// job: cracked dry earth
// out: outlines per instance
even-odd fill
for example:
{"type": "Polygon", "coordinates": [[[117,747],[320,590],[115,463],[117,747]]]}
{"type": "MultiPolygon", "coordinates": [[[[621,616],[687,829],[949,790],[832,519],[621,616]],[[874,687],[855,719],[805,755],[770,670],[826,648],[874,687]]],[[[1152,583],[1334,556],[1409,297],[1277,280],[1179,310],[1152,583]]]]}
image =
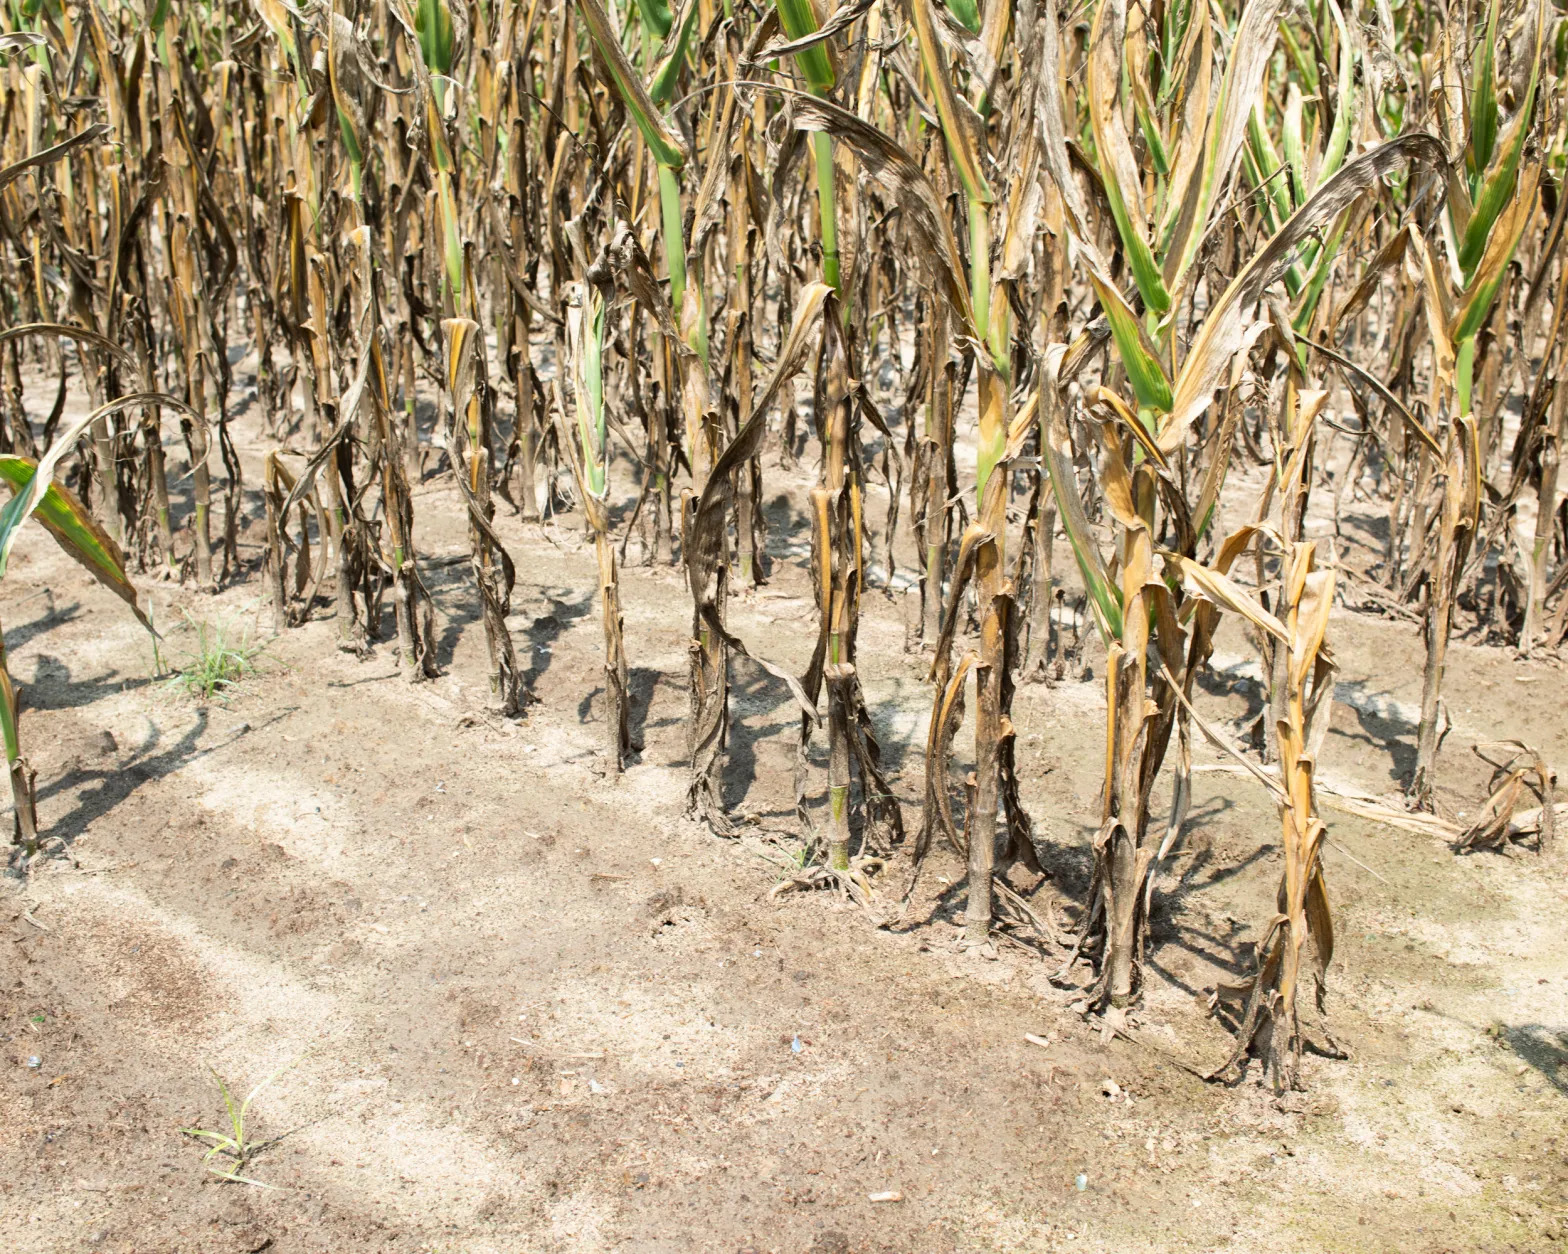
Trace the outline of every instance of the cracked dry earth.
{"type": "MultiPolygon", "coordinates": [[[[1349,1060],[1308,1057],[1307,1092],[1278,1098],[1251,1073],[1232,1087],[1203,1084],[1166,1055],[1213,1066],[1230,1039],[1204,1012],[1204,990],[1243,969],[1275,893],[1277,820],[1261,791],[1200,744],[1190,833],[1159,883],[1142,1034],[1159,1049],[1099,1041],[1037,957],[1009,948],[994,963],[954,953],[961,865],[937,852],[905,917],[885,930],[824,894],[769,897],[796,843],[791,788],[796,721],[778,685],[739,663],[728,803],[751,820],[727,842],[682,819],[687,599],[676,572],[633,565],[622,581],[642,758],[618,780],[604,777],[593,554],[569,519],[546,530],[499,518],[520,570],[512,624],[540,701],[518,725],[488,714],[484,648],[451,484],[432,473],[417,498],[419,534],[443,631],[442,678],[411,687],[385,644],[366,662],[337,651],[331,615],[270,640],[253,675],[224,703],[200,706],[154,678],[151,646],[120,608],[31,529],[13,559],[2,610],[46,823],[70,852],[3,886],[0,913],[0,1249],[10,1252],[709,1251],[1548,1251],[1568,1238],[1568,974],[1563,854],[1455,855],[1440,841],[1329,810],[1328,876],[1339,928],[1328,1013],[1349,1060]],[[181,1128],[222,1126],[215,1072],[240,1094],[282,1067],[247,1115],[255,1138],[283,1137],[248,1166],[261,1187],[218,1181],[181,1128]]],[[[1022,686],[1016,706],[1022,774],[1062,918],[1083,895],[1104,725],[1099,680],[1022,686]]],[[[1343,674],[1323,775],[1381,794],[1409,767],[1419,675],[1416,627],[1338,611],[1332,629],[1343,674]]],[[[1473,810],[1486,784],[1469,742],[1518,735],[1560,763],[1568,746],[1559,666],[1461,642],[1451,654],[1444,804],[1473,810]]],[[[928,696],[920,656],[904,651],[908,598],[872,594],[862,630],[861,667],[909,822],[916,813],[928,696]]],[[[794,553],[809,535],[799,473],[770,468],[773,580],[732,605],[736,627],[784,663],[804,665],[811,590],[794,553]]],[[[189,614],[240,631],[270,620],[255,569],[214,599],[168,584],[144,584],[160,625],[189,614]]],[[[1232,730],[1258,706],[1243,639],[1229,636],[1201,708],[1232,730]]],[[[164,653],[178,663],[192,633],[170,626],[164,653]]],[[[241,553],[259,560],[258,502],[241,553]]],[[[266,446],[254,432],[242,450],[253,469],[266,446]]]]}

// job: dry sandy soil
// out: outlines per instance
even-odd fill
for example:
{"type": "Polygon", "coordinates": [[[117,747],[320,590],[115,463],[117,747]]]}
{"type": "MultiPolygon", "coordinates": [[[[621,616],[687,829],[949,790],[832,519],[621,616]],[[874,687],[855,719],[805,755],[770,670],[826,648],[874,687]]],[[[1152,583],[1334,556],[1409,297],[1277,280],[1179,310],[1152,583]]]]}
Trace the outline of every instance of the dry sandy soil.
{"type": "MultiPolygon", "coordinates": [[[[1253,782],[1221,769],[1199,772],[1188,838],[1159,881],[1142,1032],[1160,1050],[1099,1040],[1039,958],[1008,947],[994,963],[954,952],[961,865],[938,852],[907,915],[886,929],[825,894],[769,896],[797,842],[790,794],[796,720],[779,685],[741,662],[727,801],[750,821],[728,842],[682,818],[687,598],[675,571],[632,565],[623,582],[641,759],[619,779],[604,774],[593,557],[571,515],[545,528],[499,517],[520,572],[512,622],[539,703],[516,725],[489,714],[484,645],[451,483],[432,469],[417,497],[417,527],[442,630],[442,678],[410,686],[386,643],[366,662],[337,651],[331,615],[273,637],[258,575],[259,501],[244,536],[248,575],[213,599],[167,583],[146,586],[175,664],[194,646],[180,613],[266,641],[255,675],[225,702],[202,706],[155,677],[150,641],[34,527],[18,548],[0,601],[45,823],[69,852],[0,887],[0,1243],[5,1252],[711,1251],[1549,1251],[1568,1241],[1568,969],[1563,855],[1454,855],[1442,841],[1330,810],[1329,878],[1339,928],[1328,1013],[1349,1060],[1308,1057],[1305,1093],[1278,1096],[1254,1072],[1230,1087],[1203,1083],[1159,1051],[1213,1066],[1231,1039],[1205,1012],[1204,990],[1244,969],[1279,876],[1273,806],[1253,782]],[[282,1067],[248,1112],[256,1138],[283,1137],[249,1167],[262,1187],[218,1181],[182,1126],[222,1127],[217,1074],[240,1093],[282,1067]]],[[[1016,712],[1026,793],[1063,917],[1083,895],[1104,727],[1098,657],[1092,679],[1021,687],[1016,712]]],[[[1382,794],[1411,766],[1420,651],[1415,625],[1339,610],[1331,627],[1343,673],[1323,775],[1382,794]]],[[[1462,641],[1451,654],[1444,804],[1471,813],[1486,789],[1471,743],[1513,735],[1568,761],[1561,666],[1462,641]]],[[[912,595],[869,596],[860,664],[909,822],[915,821],[928,697],[920,656],[904,649],[912,595]]],[[[769,462],[772,580],[732,605],[739,631],[799,667],[808,647],[802,476],[769,462]]],[[[1233,731],[1258,703],[1240,636],[1227,636],[1202,710],[1233,731]]],[[[266,446],[251,425],[240,442],[252,480],[266,446]]]]}

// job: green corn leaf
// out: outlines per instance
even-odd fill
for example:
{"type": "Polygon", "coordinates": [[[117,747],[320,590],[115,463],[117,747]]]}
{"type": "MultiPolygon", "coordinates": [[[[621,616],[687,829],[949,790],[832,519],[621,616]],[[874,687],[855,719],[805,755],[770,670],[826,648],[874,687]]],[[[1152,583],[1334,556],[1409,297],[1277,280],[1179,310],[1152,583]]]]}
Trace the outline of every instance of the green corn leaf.
{"type": "Polygon", "coordinates": [[[976,0],[944,0],[945,7],[962,26],[972,34],[980,34],[983,24],[976,0]]]}
{"type": "Polygon", "coordinates": [[[414,27],[425,64],[431,74],[450,75],[455,51],[455,26],[446,0],[418,0],[414,15],[414,27]]]}
{"type": "Polygon", "coordinates": [[[684,144],[665,123],[641,79],[626,57],[607,14],[598,0],[578,0],[589,33],[613,79],[616,89],[658,165],[679,170],[687,159],[684,144]]]}
{"type": "Polygon", "coordinates": [[[1529,170],[1499,218],[1471,279],[1464,304],[1455,319],[1450,338],[1456,343],[1470,338],[1478,333],[1488,317],[1508,264],[1533,213],[1540,173],[1539,166],[1529,170]]]}
{"type": "MultiPolygon", "coordinates": [[[[808,37],[820,28],[811,0],[776,0],[776,7],[782,27],[790,40],[797,40],[808,37]]],[[[819,95],[834,88],[836,76],[825,46],[819,44],[796,54],[796,59],[812,91],[819,95]]]]}
{"type": "MultiPolygon", "coordinates": [[[[36,506],[36,516],[65,552],[83,566],[102,583],[127,603],[140,622],[151,631],[151,626],[139,604],[135,587],[128,578],[120,550],[77,497],[62,485],[50,482],[36,506]]],[[[28,457],[0,456],[0,479],[11,489],[13,496],[26,490],[37,471],[37,463],[28,457]]]]}
{"type": "Polygon", "coordinates": [[[1290,202],[1292,210],[1304,200],[1309,191],[1307,175],[1307,162],[1303,139],[1303,103],[1299,87],[1293,81],[1287,85],[1286,101],[1282,127],[1282,146],[1284,160],[1288,168],[1290,180],[1290,202]]]}
{"type": "Polygon", "coordinates": [[[1057,512],[1073,550],[1073,557],[1094,612],[1094,620],[1105,643],[1121,639],[1121,592],[1107,572],[1077,490],[1077,481],[1073,474],[1073,454],[1068,446],[1066,427],[1057,411],[1055,372],[1062,359],[1062,345],[1052,345],[1046,376],[1040,388],[1040,429],[1047,472],[1051,477],[1051,491],[1057,495],[1057,512]]]}
{"type": "MultiPolygon", "coordinates": [[[[1298,333],[1305,334],[1338,258],[1338,251],[1349,222],[1349,214],[1344,214],[1336,223],[1327,241],[1316,257],[1316,266],[1306,283],[1304,292],[1297,301],[1297,310],[1292,319],[1292,325],[1298,333]]],[[[1304,264],[1311,264],[1313,259],[1305,258],[1304,264]]]]}
{"type": "Polygon", "coordinates": [[[364,158],[351,116],[342,108],[337,106],[336,111],[342,137],[351,165],[357,169],[363,167],[364,158]]]}
{"type": "Polygon", "coordinates": [[[77,500],[52,480],[57,466],[95,422],[127,409],[156,405],[175,409],[204,424],[205,419],[182,400],[162,393],[142,392],[122,396],[67,423],[51,446],[36,464],[21,458],[0,459],[11,466],[6,481],[12,484],[13,498],[0,510],[0,579],[4,576],[11,552],[24,522],[39,510],[48,528],[71,554],[132,605],[143,624],[150,626],[135,603],[135,595],[125,579],[122,559],[77,500]]]}
{"type": "Polygon", "coordinates": [[[666,107],[673,98],[680,73],[686,61],[691,32],[695,24],[698,10],[696,4],[691,4],[674,47],[661,61],[655,71],[650,88],[650,95],[655,104],[666,107]]]}
{"type": "Polygon", "coordinates": [[[637,0],[637,9],[643,24],[661,41],[667,38],[673,23],[673,15],[664,0],[637,0]]]}
{"type": "Polygon", "coordinates": [[[1100,6],[1091,35],[1086,81],[1091,124],[1103,185],[1123,249],[1146,307],[1161,316],[1170,309],[1170,297],[1146,236],[1139,175],[1120,110],[1119,91],[1123,68],[1125,7],[1121,0],[1108,0],[1100,6]]]}
{"type": "Polygon", "coordinates": [[[1476,268],[1487,250],[1488,240],[1493,227],[1514,193],[1525,141],[1531,124],[1540,63],[1539,43],[1524,104],[1514,119],[1502,153],[1495,167],[1486,178],[1476,200],[1459,249],[1458,261],[1467,286],[1472,282],[1476,268]]]}
{"type": "Polygon", "coordinates": [[[1466,288],[1475,280],[1475,270],[1488,250],[1486,243],[1497,220],[1512,199],[1519,172],[1519,160],[1524,154],[1524,145],[1535,110],[1535,89],[1540,81],[1544,7],[1538,4],[1534,55],[1530,61],[1530,84],[1524,93],[1524,104],[1515,115],[1502,144],[1502,153],[1480,189],[1460,244],[1460,272],[1465,278],[1466,288]]]}
{"type": "Polygon", "coordinates": [[[341,134],[350,164],[353,193],[356,201],[360,194],[364,155],[359,133],[363,120],[363,109],[348,85],[354,81],[351,45],[353,30],[347,19],[333,12],[328,25],[328,79],[341,134]],[[344,75],[345,67],[351,72],[344,75]]]}
{"type": "Polygon", "coordinates": [[[1274,146],[1265,124],[1261,100],[1249,117],[1247,125],[1247,145],[1256,167],[1258,183],[1266,183],[1264,190],[1277,221],[1283,221],[1294,209],[1286,176],[1280,173],[1283,162],[1274,146]]]}
{"type": "Polygon", "coordinates": [[[1440,142],[1430,135],[1415,133],[1392,140],[1354,159],[1321,185],[1246,264],[1209,308],[1201,330],[1190,346],[1175,382],[1175,393],[1170,415],[1161,425],[1157,441],[1168,455],[1182,443],[1191,424],[1211,401],[1213,392],[1232,357],[1247,346],[1246,310],[1256,303],[1265,289],[1288,269],[1300,244],[1325,223],[1334,220],[1381,179],[1399,167],[1415,162],[1442,169],[1447,156],[1440,142]]]}
{"type": "Polygon", "coordinates": [[[1490,163],[1497,136],[1498,106],[1495,88],[1495,61],[1499,0],[1491,0],[1484,35],[1475,56],[1467,162],[1472,178],[1478,178],[1490,163]]]}
{"type": "Polygon", "coordinates": [[[21,757],[19,740],[17,691],[4,661],[3,650],[0,650],[0,732],[3,736],[5,751],[8,762],[15,762],[21,757]]]}
{"type": "Polygon", "coordinates": [[[95,422],[126,409],[154,405],[166,406],[189,414],[198,421],[204,421],[199,414],[177,398],[161,393],[134,393],[117,399],[74,419],[62,429],[55,442],[38,462],[34,472],[16,490],[12,498],[0,511],[0,579],[5,575],[10,555],[22,526],[41,506],[51,486],[56,466],[74,447],[77,441],[95,422]]]}
{"type": "Polygon", "coordinates": [[[1162,178],[1168,177],[1171,171],[1169,155],[1155,123],[1148,113],[1140,105],[1137,109],[1138,121],[1150,154],[1150,159],[1157,174],[1162,178]]]}
{"type": "Polygon", "coordinates": [[[1136,119],[1148,149],[1150,159],[1158,176],[1162,179],[1168,178],[1171,172],[1170,155],[1153,113],[1153,106],[1148,97],[1141,80],[1135,79],[1133,83],[1134,93],[1133,100],[1136,119]]]}
{"type": "Polygon", "coordinates": [[[1358,102],[1355,84],[1355,59],[1341,10],[1335,0],[1328,0],[1328,4],[1339,32],[1339,56],[1337,106],[1333,125],[1327,142],[1318,176],[1319,183],[1331,176],[1343,165],[1347,151],[1358,102]]]}
{"type": "Polygon", "coordinates": [[[1157,95],[1161,104],[1167,103],[1174,86],[1171,72],[1185,35],[1190,26],[1192,11],[1191,3],[1178,3],[1165,5],[1160,37],[1160,52],[1161,74],[1157,95]]]}
{"type": "Polygon", "coordinates": [[[1089,276],[1111,329],[1118,352],[1140,405],[1155,409],[1162,413],[1169,412],[1172,404],[1171,385],[1136,316],[1116,289],[1092,271],[1089,276]]]}
{"type": "Polygon", "coordinates": [[[912,0],[911,6],[923,65],[931,85],[938,114],[953,166],[971,202],[989,205],[994,201],[994,195],[981,171],[979,158],[959,110],[946,58],[934,29],[934,17],[931,10],[932,0],[912,0]]]}
{"type": "Polygon", "coordinates": [[[1269,189],[1263,186],[1265,177],[1254,155],[1251,140],[1241,148],[1241,166],[1247,180],[1255,189],[1255,200],[1259,215],[1267,232],[1271,234],[1278,229],[1278,221],[1269,189]]]}
{"type": "Polygon", "coordinates": [[[1311,92],[1315,92],[1318,84],[1317,66],[1312,56],[1306,54],[1291,28],[1288,22],[1281,22],[1279,28],[1281,39],[1291,64],[1311,92]]]}

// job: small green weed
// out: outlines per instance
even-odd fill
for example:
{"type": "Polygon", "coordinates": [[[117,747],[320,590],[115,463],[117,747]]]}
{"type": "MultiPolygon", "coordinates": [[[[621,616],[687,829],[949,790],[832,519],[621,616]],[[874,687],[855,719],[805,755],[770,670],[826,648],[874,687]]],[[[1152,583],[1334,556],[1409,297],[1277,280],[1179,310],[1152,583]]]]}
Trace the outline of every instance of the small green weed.
{"type": "Polygon", "coordinates": [[[226,1083],[213,1067],[208,1067],[219,1087],[229,1119],[230,1131],[223,1132],[187,1127],[179,1129],[183,1134],[207,1143],[210,1147],[202,1160],[211,1173],[225,1180],[268,1188],[276,1187],[241,1174],[255,1156],[282,1140],[288,1132],[264,1141],[251,1140],[245,1125],[246,1114],[253,1100],[280,1075],[295,1064],[291,1061],[269,1075],[254,1087],[237,1107],[226,1083]],[[228,1160],[227,1170],[211,1165],[213,1158],[221,1156],[228,1160]]]}
{"type": "Polygon", "coordinates": [[[196,634],[196,648],[185,665],[176,668],[167,681],[169,686],[198,701],[226,700],[228,691],[256,671],[256,660],[265,649],[265,643],[256,642],[247,631],[236,638],[226,624],[196,621],[187,614],[186,623],[196,634]]]}

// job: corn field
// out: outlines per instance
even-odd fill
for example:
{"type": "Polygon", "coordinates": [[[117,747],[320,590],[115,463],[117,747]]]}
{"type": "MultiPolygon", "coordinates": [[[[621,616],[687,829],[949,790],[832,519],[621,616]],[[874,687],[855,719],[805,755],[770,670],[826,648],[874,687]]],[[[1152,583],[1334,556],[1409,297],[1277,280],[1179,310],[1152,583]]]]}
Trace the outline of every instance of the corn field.
{"type": "MultiPolygon", "coordinates": [[[[258,575],[280,632],[330,617],[339,649],[367,658],[384,636],[409,684],[439,675],[435,611],[422,569],[419,486],[437,481],[466,511],[470,598],[488,650],[490,713],[525,720],[534,699],[509,618],[522,554],[501,539],[496,516],[577,529],[594,553],[580,571],[602,625],[603,759],[611,776],[635,760],[623,568],[675,566],[688,597],[687,810],[719,839],[739,830],[726,805],[736,666],[757,664],[799,720],[795,793],[808,857],[780,891],[823,889],[889,921],[939,842],[965,857],[963,950],[1025,944],[1116,1033],[1141,994],[1157,880],[1189,832],[1193,745],[1215,740],[1277,803],[1282,873],[1251,977],[1221,993],[1237,1035],[1219,1077],[1256,1052],[1281,1086],[1299,1086],[1303,1049],[1337,1050],[1323,1015],[1335,944],[1315,775],[1333,703],[1338,614],[1396,619],[1424,649],[1417,759],[1406,783],[1410,813],[1433,812],[1443,763],[1445,654],[1457,634],[1551,656],[1568,640],[1568,496],[1558,485],[1566,419],[1568,21],[1554,0],[1355,4],[1350,0],[1085,0],[684,0],[190,0],[9,0],[0,48],[0,473],[14,493],[0,518],[0,568],[30,514],[146,623],[136,585],[177,580],[206,593],[258,575]],[[1090,813],[1092,877],[1081,900],[1020,893],[1012,870],[1050,874],[1056,830],[1025,809],[1012,708],[1021,684],[1059,685],[1090,656],[1103,699],[1103,781],[1090,813]],[[856,646],[863,616],[898,618],[896,576],[912,580],[906,619],[930,686],[922,795],[904,799],[887,775],[856,646]],[[809,568],[816,620],[793,624],[811,659],[798,674],[731,622],[779,559],[809,568]],[[1263,676],[1268,705],[1246,749],[1204,719],[1202,687],[1221,629],[1240,630],[1263,676]],[[770,559],[764,497],[780,467],[812,474],[809,551],[770,559]],[[274,450],[248,482],[230,435],[243,370],[274,450]],[[265,504],[265,565],[249,572],[237,546],[248,492],[265,504]],[[1379,537],[1338,525],[1349,503],[1387,519],[1379,537]],[[1078,615],[1098,640],[1068,647],[1078,615]],[[1237,469],[1264,485],[1239,501],[1237,469]]],[[[19,866],[43,855],[22,706],[0,655],[0,685],[19,866]]],[[[1550,768],[1521,743],[1508,748],[1477,844],[1496,843],[1525,789],[1553,816],[1550,768]]]]}

